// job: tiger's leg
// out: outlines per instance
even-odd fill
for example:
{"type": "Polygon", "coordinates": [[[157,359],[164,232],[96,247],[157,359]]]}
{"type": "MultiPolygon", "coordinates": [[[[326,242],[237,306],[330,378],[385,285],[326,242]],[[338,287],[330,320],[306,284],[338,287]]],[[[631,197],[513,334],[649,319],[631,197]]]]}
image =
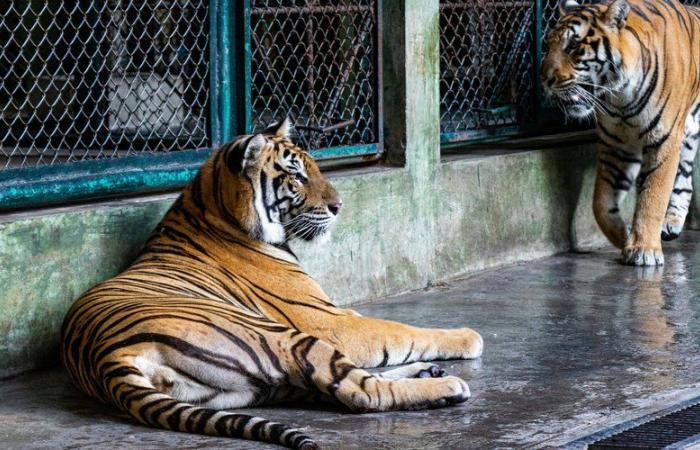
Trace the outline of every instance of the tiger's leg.
{"type": "Polygon", "coordinates": [[[305,388],[289,385],[282,385],[269,390],[264,397],[260,396],[256,405],[280,405],[292,403],[329,404],[337,404],[337,401],[331,397],[315,389],[311,390],[305,388]]]}
{"type": "MultiPolygon", "coordinates": [[[[201,300],[190,307],[207,320],[195,322],[175,317],[167,321],[143,321],[129,331],[137,336],[148,335],[146,342],[127,346],[117,351],[125,354],[115,356],[122,359],[134,358],[133,364],[159,391],[181,401],[216,409],[236,408],[290,401],[323,401],[315,392],[336,400],[355,410],[413,409],[442,406],[465,400],[469,395],[467,384],[455,377],[430,379],[418,378],[391,380],[365,372],[327,342],[275,322],[214,303],[201,300]],[[169,340],[153,342],[154,336],[169,336],[169,340]],[[305,395],[304,389],[314,394],[305,395]]],[[[404,376],[433,376],[428,366],[404,369],[404,376]]],[[[353,315],[345,316],[359,321],[363,318],[353,315]]],[[[400,374],[395,371],[389,374],[392,379],[400,374]]],[[[166,300],[160,300],[157,306],[167,305],[166,300]]]]}
{"type": "Polygon", "coordinates": [[[406,378],[394,379],[374,375],[358,367],[353,361],[329,344],[313,336],[295,330],[283,337],[275,345],[283,352],[288,370],[289,382],[293,385],[319,391],[336,400],[353,410],[361,412],[399,410],[410,410],[440,407],[465,401],[469,398],[470,394],[467,384],[459,378],[452,376],[432,378],[406,378]]]}
{"type": "Polygon", "coordinates": [[[308,321],[304,323],[297,322],[296,326],[302,331],[318,337],[329,343],[362,367],[368,368],[401,365],[412,362],[451,359],[468,359],[480,357],[483,349],[483,338],[476,332],[468,328],[452,329],[432,329],[415,327],[396,322],[372,318],[347,315],[325,315],[313,317],[314,322],[308,321]]]}
{"type": "MultiPolygon", "coordinates": [[[[313,404],[335,402],[333,398],[322,393],[317,390],[310,390],[289,385],[283,385],[269,390],[264,397],[259,397],[257,404],[264,405],[286,404],[292,402],[312,403],[313,404]]],[[[397,380],[405,378],[439,378],[447,376],[447,372],[435,364],[423,362],[417,362],[405,366],[373,374],[377,377],[389,380],[397,380]]]]}
{"type": "Polygon", "coordinates": [[[685,136],[682,143],[681,148],[680,160],[674,184],[661,233],[661,237],[665,241],[675,240],[680,234],[683,228],[690,206],[693,189],[692,176],[694,160],[697,152],[698,140],[700,137],[700,123],[699,119],[700,111],[696,111],[690,115],[686,124],[685,136]]]}
{"type": "Polygon", "coordinates": [[[622,262],[629,265],[646,266],[663,265],[664,259],[661,244],[661,232],[665,217],[669,199],[672,191],[676,173],[680,159],[679,149],[683,135],[682,130],[674,130],[658,148],[651,147],[644,153],[644,162],[639,181],[639,193],[631,232],[624,247],[622,254],[622,262]]]}
{"type": "Polygon", "coordinates": [[[620,205],[633,185],[642,164],[640,156],[636,153],[609,145],[604,142],[600,142],[598,152],[597,176],[595,184],[593,205],[594,215],[601,230],[611,243],[622,250],[628,236],[628,228],[620,213],[620,205]]]}

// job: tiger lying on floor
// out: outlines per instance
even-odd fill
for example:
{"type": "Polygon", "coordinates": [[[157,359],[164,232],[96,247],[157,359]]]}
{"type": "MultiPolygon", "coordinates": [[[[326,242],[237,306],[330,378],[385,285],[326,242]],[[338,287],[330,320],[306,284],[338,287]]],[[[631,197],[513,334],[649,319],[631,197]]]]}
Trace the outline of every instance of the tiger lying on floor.
{"type": "Polygon", "coordinates": [[[351,310],[335,308],[318,284],[304,272],[286,243],[293,238],[312,240],[328,234],[343,203],[310,156],[290,142],[288,121],[261,134],[243,137],[215,152],[162,219],[134,264],[119,275],[90,289],[70,308],[62,328],[62,360],[74,383],[90,396],[115,405],[144,424],[174,430],[267,441],[301,449],[314,449],[319,447],[301,431],[257,417],[225,411],[229,409],[291,401],[334,401],[358,412],[400,410],[440,407],[465,401],[470,395],[466,383],[429,363],[419,362],[375,375],[361,369],[441,359],[480,357],[483,345],[482,337],[471,329],[422,329],[393,322],[363,317],[351,310]]]}
{"type": "Polygon", "coordinates": [[[622,250],[623,263],[635,265],[662,265],[664,260],[660,241],[675,239],[682,230],[689,208],[692,192],[692,171],[700,134],[700,8],[684,5],[675,0],[617,0],[584,6],[575,0],[563,0],[561,17],[547,38],[548,50],[543,62],[542,78],[545,89],[555,97],[568,115],[580,118],[595,115],[599,140],[598,165],[594,197],[594,214],[601,229],[611,242],[622,250]],[[638,198],[631,231],[620,216],[620,203],[637,180],[638,198]]]}

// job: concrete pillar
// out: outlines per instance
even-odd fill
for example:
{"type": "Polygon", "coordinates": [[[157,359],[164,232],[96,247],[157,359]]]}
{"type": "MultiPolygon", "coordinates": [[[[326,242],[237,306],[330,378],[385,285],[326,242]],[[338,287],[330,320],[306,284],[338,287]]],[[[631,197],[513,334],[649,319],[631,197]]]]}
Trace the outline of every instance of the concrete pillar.
{"type": "Polygon", "coordinates": [[[438,276],[434,272],[435,247],[437,238],[436,215],[438,210],[436,193],[439,185],[440,142],[439,77],[439,0],[383,0],[384,32],[385,128],[385,140],[388,163],[405,167],[412,189],[410,200],[414,234],[409,238],[422,244],[415,247],[410,259],[416,264],[415,269],[424,284],[429,284],[438,276]]]}
{"type": "Polygon", "coordinates": [[[390,164],[403,165],[413,173],[426,175],[435,170],[440,158],[439,124],[439,0],[383,0],[384,29],[384,52],[385,116],[387,159],[390,164]]]}

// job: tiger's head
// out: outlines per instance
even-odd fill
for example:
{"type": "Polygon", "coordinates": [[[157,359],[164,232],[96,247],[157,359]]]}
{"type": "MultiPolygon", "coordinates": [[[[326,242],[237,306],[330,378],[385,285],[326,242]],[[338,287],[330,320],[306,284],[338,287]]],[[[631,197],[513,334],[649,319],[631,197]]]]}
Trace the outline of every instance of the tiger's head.
{"type": "Polygon", "coordinates": [[[228,175],[232,177],[231,183],[222,180],[223,198],[229,197],[227,209],[243,229],[253,238],[274,244],[279,244],[295,238],[310,241],[327,237],[334,224],[343,204],[336,189],[324,176],[311,156],[289,139],[290,121],[286,120],[256,135],[246,136],[228,146],[222,155],[228,175]]]}
{"type": "Polygon", "coordinates": [[[557,23],[547,36],[546,41],[547,50],[544,56],[541,76],[545,93],[554,98],[567,115],[579,119],[584,119],[594,114],[595,110],[602,105],[607,93],[616,91],[624,81],[623,61],[629,46],[624,43],[620,32],[625,28],[630,8],[627,0],[614,0],[602,3],[582,5],[578,0],[562,0],[559,7],[561,16],[557,23]]]}

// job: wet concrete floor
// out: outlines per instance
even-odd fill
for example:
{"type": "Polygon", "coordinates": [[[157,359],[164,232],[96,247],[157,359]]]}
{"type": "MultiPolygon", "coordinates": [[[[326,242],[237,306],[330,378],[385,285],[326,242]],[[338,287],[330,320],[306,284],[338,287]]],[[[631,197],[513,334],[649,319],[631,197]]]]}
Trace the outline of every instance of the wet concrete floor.
{"type": "MultiPolygon", "coordinates": [[[[338,410],[263,408],[248,411],[270,419],[303,427],[327,449],[476,449],[557,446],[604,427],[663,408],[700,394],[700,232],[688,232],[681,240],[666,247],[666,266],[658,270],[624,267],[617,262],[617,253],[611,250],[587,254],[568,254],[483,272],[425,290],[358,307],[362,313],[424,326],[456,327],[471,326],[483,333],[486,345],[483,359],[440,363],[451,373],[468,380],[474,397],[465,404],[440,410],[357,415],[338,410]]],[[[59,368],[0,382],[0,447],[38,449],[61,448],[230,448],[245,449],[278,447],[244,441],[160,431],[135,425],[75,392],[59,368]]]]}

